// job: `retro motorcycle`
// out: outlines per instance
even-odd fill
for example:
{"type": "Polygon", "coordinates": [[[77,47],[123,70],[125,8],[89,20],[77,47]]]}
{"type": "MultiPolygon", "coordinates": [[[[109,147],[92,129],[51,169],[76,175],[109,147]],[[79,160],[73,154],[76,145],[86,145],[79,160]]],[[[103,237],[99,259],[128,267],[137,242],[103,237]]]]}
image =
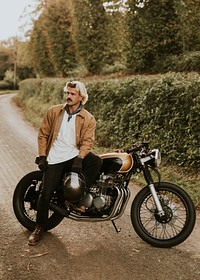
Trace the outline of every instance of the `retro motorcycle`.
{"type": "MultiPolygon", "coordinates": [[[[161,160],[161,156],[158,149],[150,149],[148,143],[144,142],[140,144],[136,144],[130,149],[125,152],[113,152],[100,155],[103,162],[102,168],[93,185],[89,188],[82,185],[84,179],[79,177],[76,183],[71,181],[74,174],[65,174],[59,189],[54,195],[50,203],[48,222],[45,229],[49,230],[55,227],[62,221],[64,217],[77,221],[100,222],[107,221],[111,221],[117,232],[121,231],[115,226],[115,220],[121,217],[125,210],[130,197],[130,192],[129,185],[131,176],[142,172],[147,185],[142,188],[136,195],[132,202],[131,207],[130,216],[133,227],[142,240],[153,246],[163,248],[167,248],[178,245],[187,239],[191,233],[194,227],[196,219],[196,211],[192,200],[186,191],[176,184],[161,181],[161,177],[158,170],[161,160]],[[84,211],[80,210],[80,205],[84,206],[84,211]]],[[[35,227],[37,210],[37,202],[42,184],[42,180],[43,172],[38,170],[29,173],[21,179],[14,190],[13,201],[14,212],[19,222],[27,229],[33,231],[35,227]]]]}

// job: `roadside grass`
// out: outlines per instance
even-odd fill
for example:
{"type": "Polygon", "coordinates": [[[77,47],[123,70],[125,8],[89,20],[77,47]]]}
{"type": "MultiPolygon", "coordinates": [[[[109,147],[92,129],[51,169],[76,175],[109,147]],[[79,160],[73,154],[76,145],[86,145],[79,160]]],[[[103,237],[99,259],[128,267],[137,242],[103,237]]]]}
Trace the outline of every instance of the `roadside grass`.
{"type": "MultiPolygon", "coordinates": [[[[195,170],[190,170],[180,167],[162,162],[164,163],[160,165],[159,171],[161,175],[161,181],[165,181],[173,183],[178,185],[184,189],[191,197],[195,205],[196,209],[200,210],[200,177],[199,173],[194,171],[195,170]]],[[[138,184],[139,185],[144,186],[145,182],[143,177],[142,174],[138,174],[135,178],[134,176],[134,182],[138,184]]]]}
{"type": "Polygon", "coordinates": [[[13,93],[17,93],[19,91],[17,90],[0,90],[0,95],[13,93]]]}
{"type": "Polygon", "coordinates": [[[197,209],[200,209],[200,177],[199,170],[189,169],[183,168],[173,165],[165,164],[165,162],[161,168],[161,175],[162,180],[167,180],[179,185],[187,191],[192,198],[194,202],[197,209]]]}

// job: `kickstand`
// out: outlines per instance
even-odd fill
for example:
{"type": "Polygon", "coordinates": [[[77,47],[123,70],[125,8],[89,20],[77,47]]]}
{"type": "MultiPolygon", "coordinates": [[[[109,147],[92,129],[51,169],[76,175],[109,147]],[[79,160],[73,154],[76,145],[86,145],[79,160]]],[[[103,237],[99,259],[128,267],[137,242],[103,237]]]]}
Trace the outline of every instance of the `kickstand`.
{"type": "Polygon", "coordinates": [[[117,228],[116,224],[115,223],[113,219],[112,222],[112,223],[117,233],[121,232],[121,228],[117,228]]]}

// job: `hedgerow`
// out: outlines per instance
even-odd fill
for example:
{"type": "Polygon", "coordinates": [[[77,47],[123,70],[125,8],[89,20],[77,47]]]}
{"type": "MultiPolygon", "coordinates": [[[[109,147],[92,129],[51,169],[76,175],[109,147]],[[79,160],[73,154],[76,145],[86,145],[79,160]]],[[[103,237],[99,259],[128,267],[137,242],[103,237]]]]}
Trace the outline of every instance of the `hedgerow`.
{"type": "MultiPolygon", "coordinates": [[[[105,147],[120,148],[120,149],[129,147],[137,141],[148,140],[151,142],[151,146],[160,148],[162,153],[166,158],[183,166],[200,167],[200,135],[199,131],[200,125],[200,76],[196,73],[185,74],[175,73],[169,73],[164,75],[148,76],[133,76],[122,79],[102,79],[89,81],[89,79],[82,80],[86,84],[89,95],[89,99],[86,105],[86,109],[93,113],[97,121],[96,139],[98,144],[105,147]]],[[[32,119],[34,114],[41,120],[45,110],[51,105],[64,102],[63,88],[66,80],[62,79],[31,79],[20,82],[19,93],[17,99],[18,103],[22,103],[26,106],[26,110],[31,112],[32,119]]]]}

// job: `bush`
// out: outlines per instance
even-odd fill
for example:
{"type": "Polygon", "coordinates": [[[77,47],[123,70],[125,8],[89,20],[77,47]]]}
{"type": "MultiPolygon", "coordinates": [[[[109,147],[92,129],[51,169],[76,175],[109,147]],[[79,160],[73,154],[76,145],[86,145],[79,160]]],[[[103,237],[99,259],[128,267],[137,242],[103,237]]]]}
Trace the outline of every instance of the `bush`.
{"type": "Polygon", "coordinates": [[[149,69],[147,73],[156,73],[179,72],[183,72],[187,73],[192,72],[200,72],[200,51],[195,51],[197,52],[190,52],[179,55],[171,55],[160,57],[161,58],[155,60],[154,66],[151,68],[151,72],[149,69]]]}
{"type": "Polygon", "coordinates": [[[148,128],[144,130],[154,137],[154,141],[160,146],[163,153],[170,159],[179,163],[179,165],[189,165],[198,167],[200,164],[200,137],[198,132],[200,123],[200,78],[197,74],[189,75],[168,74],[159,78],[156,82],[146,94],[143,106],[145,109],[145,119],[148,124],[148,128]]]}
{"type": "Polygon", "coordinates": [[[28,79],[20,82],[19,87],[20,91],[16,99],[17,104],[22,107],[26,107],[26,111],[27,119],[33,123],[37,127],[38,127],[44,114],[48,107],[52,106],[54,104],[62,103],[64,94],[63,93],[63,88],[65,84],[65,80],[59,79],[28,79]]]}
{"type": "MultiPolygon", "coordinates": [[[[191,166],[196,167],[200,166],[200,136],[199,132],[200,122],[200,77],[197,73],[185,74],[181,74],[169,73],[164,75],[150,76],[137,76],[120,79],[102,79],[99,81],[85,81],[89,94],[89,100],[85,107],[96,116],[97,123],[96,138],[99,145],[116,148],[127,148],[137,141],[138,131],[140,134],[140,140],[150,140],[153,147],[159,147],[163,155],[182,166],[191,166]]],[[[50,105],[64,102],[63,93],[63,88],[66,80],[61,79],[31,79],[20,82],[20,92],[17,98],[26,104],[27,108],[31,113],[35,112],[35,116],[43,117],[44,112],[50,105]]]]}
{"type": "Polygon", "coordinates": [[[168,71],[183,72],[200,72],[200,51],[195,51],[197,52],[190,52],[177,56],[173,56],[169,59],[168,64],[166,68],[168,71]]]}

